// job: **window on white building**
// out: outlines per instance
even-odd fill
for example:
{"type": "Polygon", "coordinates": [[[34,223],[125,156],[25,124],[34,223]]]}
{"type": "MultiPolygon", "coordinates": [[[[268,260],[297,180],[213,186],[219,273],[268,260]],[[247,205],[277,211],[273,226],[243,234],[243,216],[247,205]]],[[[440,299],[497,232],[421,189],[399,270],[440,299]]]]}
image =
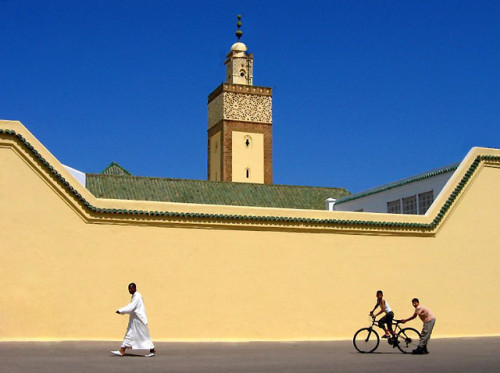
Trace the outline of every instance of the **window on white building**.
{"type": "Polygon", "coordinates": [[[401,201],[400,199],[388,202],[387,203],[387,212],[389,213],[400,214],[401,212],[401,201]]]}
{"type": "Polygon", "coordinates": [[[403,214],[417,214],[417,195],[408,197],[402,199],[403,210],[403,214]]]}
{"type": "Polygon", "coordinates": [[[432,204],[434,200],[433,190],[427,192],[421,193],[417,195],[407,197],[400,199],[387,202],[387,212],[397,214],[403,213],[404,214],[419,214],[424,215],[432,204]]]}
{"type": "Polygon", "coordinates": [[[419,214],[424,215],[432,204],[434,200],[433,192],[431,189],[431,191],[419,194],[418,197],[418,202],[419,206],[418,211],[419,214]]]}

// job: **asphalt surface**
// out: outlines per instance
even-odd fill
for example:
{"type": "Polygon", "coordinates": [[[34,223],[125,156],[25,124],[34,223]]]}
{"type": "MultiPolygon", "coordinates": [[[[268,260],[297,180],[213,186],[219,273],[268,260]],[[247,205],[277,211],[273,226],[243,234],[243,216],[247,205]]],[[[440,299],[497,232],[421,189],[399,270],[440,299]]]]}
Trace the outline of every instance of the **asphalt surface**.
{"type": "Polygon", "coordinates": [[[193,372],[214,373],[229,372],[233,373],[248,372],[262,373],[283,372],[289,373],[304,372],[420,372],[500,372],[500,337],[484,338],[436,339],[429,344],[430,355],[404,355],[384,342],[373,354],[361,354],[355,351],[350,341],[326,342],[252,343],[156,343],[157,356],[149,358],[133,355],[122,357],[112,355],[109,350],[116,350],[119,346],[120,342],[0,342],[0,373],[23,373],[28,372],[49,373],[153,372],[193,372]]]}

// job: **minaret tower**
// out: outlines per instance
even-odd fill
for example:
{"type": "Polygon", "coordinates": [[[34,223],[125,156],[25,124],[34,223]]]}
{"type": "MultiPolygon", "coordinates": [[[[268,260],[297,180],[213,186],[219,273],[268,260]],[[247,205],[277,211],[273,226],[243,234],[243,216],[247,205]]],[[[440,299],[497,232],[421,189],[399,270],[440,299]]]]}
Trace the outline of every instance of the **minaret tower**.
{"type": "Polygon", "coordinates": [[[236,34],[238,40],[232,47],[226,58],[226,82],[217,87],[208,97],[208,180],[213,181],[243,182],[272,184],[272,88],[253,86],[253,54],[247,54],[247,46],[240,41],[243,34],[241,30],[241,16],[238,15],[237,29],[236,34]]]}

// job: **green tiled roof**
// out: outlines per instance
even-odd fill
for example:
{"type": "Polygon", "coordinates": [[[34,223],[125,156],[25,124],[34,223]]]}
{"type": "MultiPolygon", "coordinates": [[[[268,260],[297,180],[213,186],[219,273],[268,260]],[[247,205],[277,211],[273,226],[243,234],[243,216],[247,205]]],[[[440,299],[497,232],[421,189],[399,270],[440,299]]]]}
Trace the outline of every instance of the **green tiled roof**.
{"type": "Polygon", "coordinates": [[[119,176],[126,175],[132,175],[131,173],[115,162],[111,162],[101,173],[103,174],[112,175],[121,175],[119,176]]]}
{"type": "Polygon", "coordinates": [[[321,210],[325,210],[325,199],[330,198],[337,198],[350,194],[344,188],[331,188],[241,183],[217,182],[198,180],[191,180],[164,178],[157,178],[100,174],[86,174],[86,187],[97,198],[188,203],[243,206],[266,207],[321,210]]]}

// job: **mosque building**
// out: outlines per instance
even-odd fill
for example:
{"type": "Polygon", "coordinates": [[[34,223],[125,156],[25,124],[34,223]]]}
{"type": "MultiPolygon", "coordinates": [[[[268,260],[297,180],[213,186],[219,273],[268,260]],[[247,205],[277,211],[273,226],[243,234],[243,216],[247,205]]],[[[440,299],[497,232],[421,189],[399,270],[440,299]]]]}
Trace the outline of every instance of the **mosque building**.
{"type": "Polygon", "coordinates": [[[457,166],[444,167],[442,172],[432,171],[353,195],[343,188],[308,187],[285,185],[272,185],[272,88],[253,86],[253,54],[247,54],[247,46],[240,41],[243,34],[241,30],[241,17],[239,15],[236,34],[238,41],[232,45],[226,59],[226,81],[208,95],[208,107],[207,180],[183,180],[171,178],[153,178],[135,177],[123,167],[113,162],[100,174],[85,174],[66,166],[97,198],[153,200],[157,201],[208,204],[326,210],[380,212],[415,214],[425,214],[457,166]]]}
{"type": "Polygon", "coordinates": [[[272,143],[272,88],[253,85],[253,54],[248,54],[246,45],[240,41],[243,34],[241,30],[241,17],[239,15],[236,34],[238,41],[232,45],[225,61],[226,71],[226,80],[208,95],[208,130],[207,163],[208,175],[207,180],[184,180],[169,178],[155,178],[135,177],[118,164],[112,163],[100,174],[84,174],[85,185],[92,194],[99,198],[152,200],[156,201],[223,205],[273,207],[325,210],[326,199],[336,199],[349,194],[344,188],[309,187],[273,184],[272,143]]]}
{"type": "Polygon", "coordinates": [[[114,317],[116,308],[129,302],[127,284],[135,281],[147,304],[150,331],[155,341],[273,341],[352,339],[353,333],[365,323],[377,290],[382,288],[397,316],[413,313],[410,300],[416,296],[433,310],[439,320],[432,337],[488,336],[500,334],[500,304],[496,298],[500,261],[500,149],[473,148],[461,162],[353,195],[343,188],[309,187],[273,184],[272,151],[272,88],[253,85],[253,56],[242,41],[239,18],[236,44],[232,45],[225,61],[227,79],[208,96],[207,181],[132,176],[122,165],[112,163],[100,174],[84,173],[64,165],[20,122],[0,120],[0,276],[4,300],[0,320],[0,341],[57,340],[121,340],[125,326],[123,318],[114,317]],[[481,309],[482,317],[471,323],[469,313],[456,311],[458,303],[463,309],[481,309]]]}

